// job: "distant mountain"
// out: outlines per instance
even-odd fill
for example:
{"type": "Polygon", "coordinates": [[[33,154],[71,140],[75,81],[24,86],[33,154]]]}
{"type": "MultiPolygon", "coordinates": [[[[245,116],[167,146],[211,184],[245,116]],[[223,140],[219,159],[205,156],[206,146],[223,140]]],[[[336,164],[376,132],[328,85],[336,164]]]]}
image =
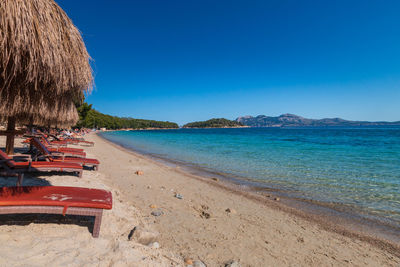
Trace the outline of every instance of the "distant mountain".
{"type": "Polygon", "coordinates": [[[380,121],[376,122],[362,121],[351,121],[338,118],[312,119],[305,118],[292,114],[283,114],[276,117],[261,115],[255,117],[251,116],[246,116],[237,118],[236,121],[241,123],[244,125],[252,127],[307,127],[309,126],[314,127],[337,126],[400,126],[400,121],[394,122],[388,122],[380,121]]]}
{"type": "Polygon", "coordinates": [[[219,128],[238,127],[243,127],[243,124],[239,122],[222,118],[214,118],[206,121],[202,121],[194,122],[183,125],[183,128],[219,128]]]}

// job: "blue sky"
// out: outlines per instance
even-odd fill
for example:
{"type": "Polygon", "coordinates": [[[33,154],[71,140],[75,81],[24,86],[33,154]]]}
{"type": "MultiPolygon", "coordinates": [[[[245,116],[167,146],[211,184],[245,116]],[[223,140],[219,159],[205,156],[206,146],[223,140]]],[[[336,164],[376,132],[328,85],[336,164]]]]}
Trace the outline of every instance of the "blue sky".
{"type": "Polygon", "coordinates": [[[99,111],[112,115],[171,121],[182,123],[216,117],[234,118],[244,115],[279,115],[283,113],[292,113],[310,118],[339,117],[355,120],[400,120],[400,1],[294,1],[277,0],[273,1],[171,0],[114,1],[92,0],[56,0],[81,31],[89,52],[93,59],[96,88],[87,99],[99,111]]]}

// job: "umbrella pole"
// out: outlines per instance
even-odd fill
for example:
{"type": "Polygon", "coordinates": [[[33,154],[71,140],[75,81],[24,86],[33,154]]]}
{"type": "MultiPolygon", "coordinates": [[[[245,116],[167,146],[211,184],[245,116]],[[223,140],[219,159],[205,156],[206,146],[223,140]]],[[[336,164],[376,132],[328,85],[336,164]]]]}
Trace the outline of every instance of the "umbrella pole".
{"type": "Polygon", "coordinates": [[[15,117],[10,117],[8,118],[7,131],[10,131],[10,134],[7,135],[6,144],[6,154],[11,155],[14,153],[14,143],[15,133],[12,133],[12,131],[15,131],[15,125],[16,121],[15,117]]]}
{"type": "MultiPolygon", "coordinates": [[[[28,130],[31,135],[34,135],[33,122],[33,118],[32,116],[29,120],[29,123],[28,130]]],[[[33,146],[31,141],[29,144],[29,152],[33,152],[33,146]]]]}
{"type": "Polygon", "coordinates": [[[34,133],[33,125],[34,127],[33,122],[33,117],[30,117],[29,122],[28,128],[29,134],[33,135],[34,133]]]}

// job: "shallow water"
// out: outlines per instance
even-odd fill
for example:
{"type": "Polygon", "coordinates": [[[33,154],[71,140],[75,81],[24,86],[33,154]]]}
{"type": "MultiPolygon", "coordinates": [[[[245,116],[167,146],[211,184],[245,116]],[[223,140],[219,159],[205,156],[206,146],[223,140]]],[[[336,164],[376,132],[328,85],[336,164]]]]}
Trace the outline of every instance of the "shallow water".
{"type": "Polygon", "coordinates": [[[390,128],[248,128],[226,129],[190,129],[106,132],[101,134],[104,138],[140,152],[151,154],[163,158],[198,167],[208,171],[221,173],[241,179],[257,181],[269,188],[282,190],[295,197],[348,207],[369,215],[400,224],[400,127],[390,128]]]}

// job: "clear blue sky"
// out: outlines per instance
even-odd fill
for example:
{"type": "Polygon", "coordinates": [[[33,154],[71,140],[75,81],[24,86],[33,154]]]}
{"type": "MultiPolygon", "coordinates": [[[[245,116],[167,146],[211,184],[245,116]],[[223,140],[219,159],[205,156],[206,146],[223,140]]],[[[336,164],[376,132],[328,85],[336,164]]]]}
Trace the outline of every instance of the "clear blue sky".
{"type": "Polygon", "coordinates": [[[185,0],[178,1],[168,0],[117,1],[89,0],[56,0],[81,31],[90,54],[93,58],[96,88],[87,99],[99,111],[113,115],[172,121],[181,123],[218,117],[234,118],[244,115],[279,115],[283,113],[292,113],[310,118],[339,117],[355,120],[400,120],[400,1],[307,1],[263,0],[259,1],[185,0]]]}

